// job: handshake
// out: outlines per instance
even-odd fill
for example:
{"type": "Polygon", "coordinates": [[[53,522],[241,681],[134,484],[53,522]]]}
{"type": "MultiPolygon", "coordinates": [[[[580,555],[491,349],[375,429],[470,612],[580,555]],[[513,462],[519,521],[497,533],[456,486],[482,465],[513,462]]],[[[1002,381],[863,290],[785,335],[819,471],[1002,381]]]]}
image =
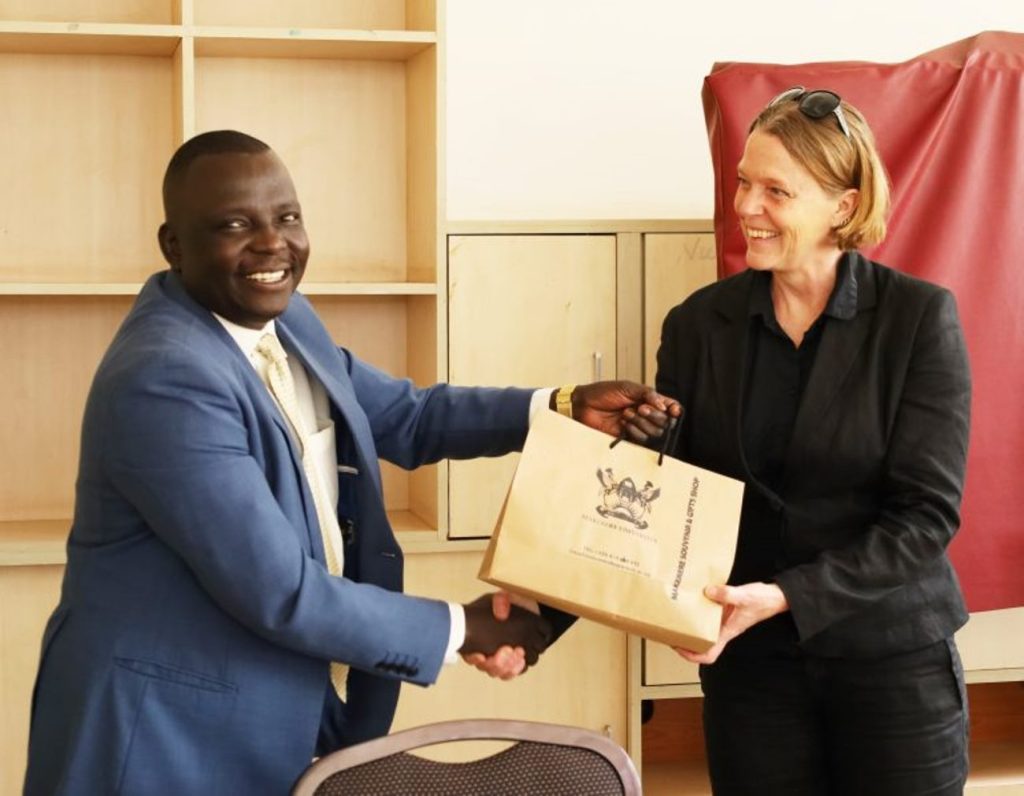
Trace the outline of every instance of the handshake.
{"type": "Polygon", "coordinates": [[[464,605],[465,617],[465,640],[459,652],[466,662],[495,677],[507,680],[519,675],[529,666],[534,665],[552,640],[553,630],[548,620],[532,610],[512,603],[512,596],[501,592],[483,595],[472,602],[464,605]]]}

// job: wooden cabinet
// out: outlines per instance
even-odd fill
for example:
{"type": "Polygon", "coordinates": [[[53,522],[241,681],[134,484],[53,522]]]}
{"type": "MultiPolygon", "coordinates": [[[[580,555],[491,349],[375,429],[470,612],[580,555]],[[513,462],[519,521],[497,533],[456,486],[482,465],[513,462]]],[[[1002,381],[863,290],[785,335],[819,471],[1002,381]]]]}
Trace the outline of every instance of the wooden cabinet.
{"type": "MultiPolygon", "coordinates": [[[[616,243],[614,235],[452,235],[449,240],[449,381],[461,385],[516,385],[542,387],[593,381],[602,376],[612,378],[616,372],[616,243]]],[[[450,537],[489,537],[512,477],[519,454],[512,454],[501,458],[450,462],[450,537]]]]}

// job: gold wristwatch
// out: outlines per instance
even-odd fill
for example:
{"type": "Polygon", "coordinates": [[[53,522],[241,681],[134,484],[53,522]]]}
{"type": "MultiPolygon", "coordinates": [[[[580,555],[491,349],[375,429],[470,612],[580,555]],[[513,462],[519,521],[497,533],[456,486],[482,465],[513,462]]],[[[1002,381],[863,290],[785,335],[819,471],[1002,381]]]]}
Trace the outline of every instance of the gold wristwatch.
{"type": "Polygon", "coordinates": [[[565,385],[559,388],[555,396],[555,408],[557,412],[567,417],[572,418],[572,394],[577,385],[565,385]]]}

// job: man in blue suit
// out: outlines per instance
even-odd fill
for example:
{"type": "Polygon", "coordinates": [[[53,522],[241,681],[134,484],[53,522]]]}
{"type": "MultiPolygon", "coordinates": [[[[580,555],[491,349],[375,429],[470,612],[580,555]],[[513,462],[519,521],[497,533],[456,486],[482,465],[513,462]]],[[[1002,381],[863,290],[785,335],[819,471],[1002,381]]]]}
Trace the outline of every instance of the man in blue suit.
{"type": "MultiPolygon", "coordinates": [[[[402,680],[428,686],[457,651],[502,677],[535,661],[551,637],[546,619],[516,607],[505,622],[494,618],[489,595],[463,606],[402,594],[402,554],[385,515],[377,457],[411,468],[441,459],[499,455],[522,447],[532,403],[548,404],[549,393],[517,389],[456,388],[441,384],[425,389],[390,377],[335,346],[306,299],[295,292],[310,254],[298,201],[286,167],[265,144],[240,133],[221,131],[198,136],[180,147],[167,169],[159,243],[171,270],[150,277],[99,366],[85,410],[75,514],[61,599],[46,629],[33,707],[26,794],[284,794],[314,756],[388,732],[402,680]],[[293,403],[275,392],[268,344],[284,348],[293,403]]],[[[634,383],[611,382],[579,387],[572,396],[574,417],[609,432],[656,436],[679,406],[634,383]]]]}

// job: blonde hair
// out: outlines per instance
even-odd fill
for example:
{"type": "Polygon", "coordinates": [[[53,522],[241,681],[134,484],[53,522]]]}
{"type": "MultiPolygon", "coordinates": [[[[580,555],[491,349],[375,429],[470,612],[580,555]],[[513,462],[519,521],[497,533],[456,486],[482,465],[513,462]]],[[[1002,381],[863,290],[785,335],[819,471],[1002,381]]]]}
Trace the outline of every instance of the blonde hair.
{"type": "Polygon", "coordinates": [[[853,213],[834,229],[835,241],[842,251],[880,243],[886,235],[886,221],[890,207],[889,179],[876,147],[874,137],[862,114],[849,103],[842,101],[841,107],[850,132],[849,138],[843,133],[833,112],[818,120],[805,115],[796,101],[783,101],[765,108],[751,124],[749,132],[757,130],[773,135],[780,141],[791,156],[809,172],[824,190],[837,194],[851,188],[859,191],[859,199],[853,213]]]}

